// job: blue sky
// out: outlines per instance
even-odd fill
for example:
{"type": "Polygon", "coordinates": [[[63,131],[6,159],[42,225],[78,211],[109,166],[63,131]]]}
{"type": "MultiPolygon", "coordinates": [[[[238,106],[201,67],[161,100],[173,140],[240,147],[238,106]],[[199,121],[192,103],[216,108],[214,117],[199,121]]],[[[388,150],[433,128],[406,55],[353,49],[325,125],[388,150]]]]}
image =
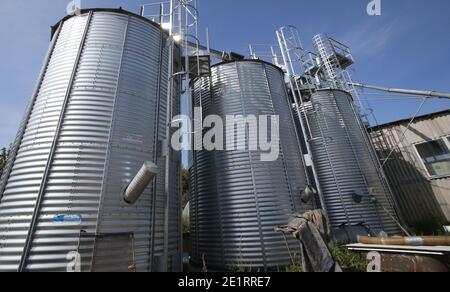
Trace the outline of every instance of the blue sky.
{"type": "MultiPolygon", "coordinates": [[[[366,7],[370,0],[347,0],[343,1],[325,0],[306,1],[302,0],[198,0],[202,29],[209,27],[211,35],[212,46],[222,50],[231,50],[248,54],[247,45],[251,43],[275,43],[274,31],[281,26],[292,24],[299,27],[304,45],[311,50],[311,39],[316,34],[322,32],[346,43],[352,48],[356,59],[355,70],[355,80],[371,84],[392,87],[432,90],[450,92],[450,0],[382,0],[382,15],[374,17],[367,16],[366,7]]],[[[0,22],[0,105],[0,146],[5,146],[13,141],[21,118],[34,87],[49,43],[50,27],[65,15],[69,0],[1,0],[2,15],[0,22]]],[[[381,123],[413,116],[421,101],[409,98],[387,101],[385,97],[370,96],[376,115],[381,123]]],[[[121,7],[138,13],[140,4],[152,2],[152,0],[142,1],[126,0],[82,0],[82,7],[121,7]]],[[[450,108],[450,100],[435,100],[427,102],[422,113],[426,113],[450,108]]]]}

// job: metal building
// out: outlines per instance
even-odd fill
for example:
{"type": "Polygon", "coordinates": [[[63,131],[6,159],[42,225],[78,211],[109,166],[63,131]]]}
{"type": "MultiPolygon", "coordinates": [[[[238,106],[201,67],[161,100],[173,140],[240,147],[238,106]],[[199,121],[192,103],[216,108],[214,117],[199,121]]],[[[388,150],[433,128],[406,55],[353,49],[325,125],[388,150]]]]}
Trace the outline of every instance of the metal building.
{"type": "MultiPolygon", "coordinates": [[[[194,97],[194,105],[203,107],[203,117],[210,115],[217,115],[224,119],[226,115],[278,115],[280,119],[280,154],[277,160],[272,162],[261,161],[260,157],[261,151],[238,150],[230,151],[199,151],[194,153],[194,165],[192,169],[193,195],[191,203],[191,222],[192,258],[194,263],[206,266],[211,269],[271,269],[292,264],[292,257],[299,254],[299,243],[289,238],[285,241],[282,234],[274,232],[274,228],[287,223],[291,214],[303,212],[312,208],[312,203],[303,204],[299,198],[307,185],[302,155],[290,107],[290,103],[285,84],[283,72],[276,66],[257,60],[247,60],[219,64],[212,67],[212,78],[200,78],[195,82],[194,97]]],[[[238,129],[247,133],[246,144],[250,143],[246,126],[238,129]]]]}
{"type": "Polygon", "coordinates": [[[363,224],[369,226],[371,230],[375,232],[383,230],[389,234],[399,234],[399,228],[396,222],[396,213],[389,188],[380,169],[380,165],[374,152],[365,129],[354,107],[352,96],[345,91],[334,89],[321,89],[312,94],[311,101],[306,104],[304,112],[308,118],[311,135],[311,145],[313,160],[318,174],[325,206],[331,225],[336,230],[344,226],[348,227],[363,224]]]}
{"type": "Polygon", "coordinates": [[[178,57],[178,50],[159,26],[144,18],[122,10],[95,9],[81,11],[80,15],[66,17],[54,27],[51,45],[37,85],[16,138],[12,155],[0,185],[0,271],[145,271],[178,270],[181,264],[181,211],[179,174],[180,164],[179,154],[164,147],[168,135],[167,126],[171,116],[179,112],[179,95],[175,79],[169,77],[178,57]],[[153,161],[158,165],[160,173],[135,205],[127,205],[123,200],[124,189],[145,161],[153,161]]]}
{"type": "Polygon", "coordinates": [[[378,126],[371,129],[373,142],[381,160],[385,164],[384,168],[401,212],[409,225],[427,232],[434,231],[424,229],[440,227],[444,224],[450,222],[450,111],[446,110],[418,117],[410,125],[411,119],[401,120],[378,126]]]}

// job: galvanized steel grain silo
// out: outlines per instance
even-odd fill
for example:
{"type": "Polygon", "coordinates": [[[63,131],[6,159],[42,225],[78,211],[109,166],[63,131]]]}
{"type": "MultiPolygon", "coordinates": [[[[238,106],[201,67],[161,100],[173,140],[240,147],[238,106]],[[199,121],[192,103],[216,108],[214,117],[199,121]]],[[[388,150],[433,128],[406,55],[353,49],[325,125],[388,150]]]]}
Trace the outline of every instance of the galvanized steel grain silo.
{"type": "Polygon", "coordinates": [[[179,112],[179,93],[176,84],[170,84],[170,67],[179,56],[168,35],[157,25],[144,18],[122,10],[96,9],[81,11],[81,15],[65,17],[54,29],[51,46],[34,94],[25,115],[15,142],[14,151],[0,185],[0,271],[137,271],[178,270],[181,263],[181,241],[179,185],[179,155],[161,147],[167,138],[168,115],[179,112]],[[158,164],[160,172],[135,205],[128,205],[123,200],[124,189],[146,160],[158,164]],[[166,164],[169,168],[168,182],[166,178],[166,164]]]}
{"type": "MultiPolygon", "coordinates": [[[[268,162],[261,161],[260,157],[261,151],[238,150],[228,151],[199,151],[194,153],[194,165],[192,169],[193,198],[190,204],[191,210],[191,226],[192,256],[193,262],[200,265],[205,264],[210,269],[231,269],[235,268],[268,270],[290,265],[292,256],[299,255],[299,244],[289,237],[286,242],[282,234],[275,232],[274,228],[287,223],[291,214],[303,212],[312,208],[312,203],[305,204],[301,202],[300,195],[307,185],[302,155],[290,108],[288,95],[285,85],[283,72],[276,66],[257,60],[246,60],[219,64],[212,67],[212,78],[200,78],[195,82],[194,99],[195,106],[202,105],[204,118],[210,115],[217,115],[224,119],[228,115],[278,115],[280,131],[280,155],[276,161],[268,162]]],[[[244,127],[241,131],[248,132],[244,127]]]]}
{"type": "Polygon", "coordinates": [[[336,230],[343,226],[354,226],[362,223],[369,226],[373,231],[384,231],[391,235],[400,233],[399,227],[396,222],[398,220],[389,187],[380,169],[380,165],[360,119],[355,110],[352,96],[345,91],[333,89],[324,89],[314,92],[310,101],[305,106],[312,135],[311,144],[313,158],[322,190],[325,207],[332,227],[336,230]]]}

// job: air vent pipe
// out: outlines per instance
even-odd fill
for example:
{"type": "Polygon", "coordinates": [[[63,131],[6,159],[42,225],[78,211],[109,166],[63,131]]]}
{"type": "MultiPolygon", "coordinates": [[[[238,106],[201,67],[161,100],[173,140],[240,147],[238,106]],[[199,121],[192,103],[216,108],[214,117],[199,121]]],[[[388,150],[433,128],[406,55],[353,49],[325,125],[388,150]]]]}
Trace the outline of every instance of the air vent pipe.
{"type": "Polygon", "coordinates": [[[135,204],[136,202],[148,186],[156,176],[158,172],[158,167],[153,163],[148,161],[144,163],[144,164],[140,170],[137,174],[133,179],[126,189],[124,193],[124,201],[131,205],[135,204]]]}

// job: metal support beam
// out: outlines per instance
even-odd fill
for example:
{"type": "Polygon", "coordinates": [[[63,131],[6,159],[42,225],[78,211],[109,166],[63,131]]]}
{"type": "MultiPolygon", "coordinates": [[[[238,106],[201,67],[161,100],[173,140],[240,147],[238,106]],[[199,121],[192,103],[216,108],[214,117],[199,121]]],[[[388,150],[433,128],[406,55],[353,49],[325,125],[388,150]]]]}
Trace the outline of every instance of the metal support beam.
{"type": "MultiPolygon", "coordinates": [[[[305,109],[303,100],[299,86],[295,79],[296,74],[292,59],[290,47],[284,32],[284,28],[280,28],[276,33],[283,59],[289,79],[289,84],[293,97],[301,129],[304,134],[304,140],[307,151],[312,161],[314,161],[314,156],[311,145],[312,134],[306,111],[305,112],[305,121],[300,110],[301,109],[305,109]],[[297,99],[296,92],[300,95],[297,99]]],[[[318,193],[320,202],[325,212],[325,198],[324,200],[322,189],[315,164],[313,162],[311,166],[313,172],[314,180],[318,193]]],[[[302,158],[305,169],[304,169],[308,184],[311,184],[307,172],[305,159],[302,152],[302,158]]],[[[301,137],[298,137],[299,146],[301,150],[300,141],[301,137]]],[[[294,27],[291,28],[296,30],[294,27]]]]}
{"type": "Polygon", "coordinates": [[[243,56],[237,53],[233,52],[229,52],[221,51],[213,49],[208,46],[206,46],[199,44],[198,45],[192,42],[187,42],[187,47],[191,49],[197,49],[197,48],[203,51],[209,52],[211,56],[217,59],[222,60],[228,60],[231,58],[233,58],[241,60],[245,58],[245,56],[243,56]]]}

